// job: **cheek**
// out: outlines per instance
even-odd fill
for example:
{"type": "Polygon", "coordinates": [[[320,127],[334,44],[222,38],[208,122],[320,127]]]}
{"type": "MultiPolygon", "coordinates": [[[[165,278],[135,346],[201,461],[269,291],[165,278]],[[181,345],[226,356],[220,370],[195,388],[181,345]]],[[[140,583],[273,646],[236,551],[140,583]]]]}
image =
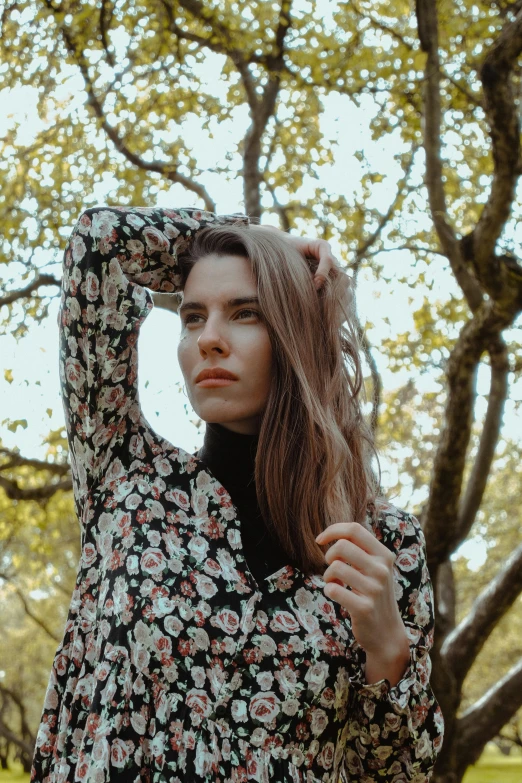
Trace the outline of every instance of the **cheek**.
{"type": "Polygon", "coordinates": [[[270,385],[272,374],[272,350],[270,341],[268,335],[264,333],[258,343],[256,352],[255,367],[257,378],[260,385],[262,385],[266,391],[270,385]]]}
{"type": "Polygon", "coordinates": [[[189,372],[194,361],[192,357],[193,350],[191,350],[190,341],[185,337],[181,337],[179,343],[178,342],[177,353],[178,362],[183,374],[185,375],[189,372]]]}

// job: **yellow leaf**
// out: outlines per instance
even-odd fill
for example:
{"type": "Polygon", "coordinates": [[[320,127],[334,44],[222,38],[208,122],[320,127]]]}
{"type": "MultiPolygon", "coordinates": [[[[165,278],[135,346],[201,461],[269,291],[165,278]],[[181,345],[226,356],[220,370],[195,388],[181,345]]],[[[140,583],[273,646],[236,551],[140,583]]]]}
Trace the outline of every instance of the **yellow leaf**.
{"type": "Polygon", "coordinates": [[[14,433],[20,425],[23,429],[27,429],[28,424],[26,419],[22,419],[20,420],[13,420],[15,421],[6,420],[10,422],[7,426],[9,430],[10,431],[14,433]]]}
{"type": "Polygon", "coordinates": [[[13,381],[13,374],[11,369],[8,369],[4,370],[4,378],[7,382],[11,384],[13,381]]]}

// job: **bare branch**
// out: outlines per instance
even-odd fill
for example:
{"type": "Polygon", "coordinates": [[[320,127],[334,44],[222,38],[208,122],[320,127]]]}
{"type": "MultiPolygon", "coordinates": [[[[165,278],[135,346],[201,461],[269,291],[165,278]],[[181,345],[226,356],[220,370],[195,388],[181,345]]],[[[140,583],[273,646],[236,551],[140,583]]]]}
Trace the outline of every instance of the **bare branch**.
{"type": "Polygon", "coordinates": [[[8,498],[12,500],[21,500],[46,501],[59,491],[70,491],[72,488],[72,482],[70,479],[54,483],[50,483],[40,487],[20,488],[17,481],[13,480],[8,480],[0,475],[0,486],[5,492],[8,498]]]}
{"type": "Polygon", "coordinates": [[[471,311],[475,312],[481,304],[483,297],[479,285],[467,268],[462,254],[461,247],[447,213],[446,197],[443,181],[443,166],[441,156],[441,135],[442,117],[440,87],[441,73],[439,49],[437,7],[436,0],[417,0],[416,9],[419,37],[422,50],[427,53],[425,72],[424,99],[424,145],[426,157],[426,170],[425,179],[432,218],[442,248],[449,261],[456,279],[464,294],[471,311]]]}
{"type": "Polygon", "coordinates": [[[492,284],[491,275],[495,276],[495,269],[491,262],[496,243],[510,214],[515,194],[516,181],[522,172],[520,156],[520,124],[513,91],[512,76],[522,49],[522,10],[519,10],[513,22],[507,23],[485,58],[480,72],[485,98],[485,110],[490,129],[493,150],[494,170],[490,194],[474,231],[474,255],[477,271],[487,289],[492,284]]]}
{"type": "Polygon", "coordinates": [[[439,443],[433,467],[429,496],[422,513],[422,522],[427,542],[428,566],[435,582],[437,566],[445,561],[453,550],[458,503],[460,497],[467,450],[470,438],[476,392],[476,372],[481,356],[498,334],[510,323],[511,315],[497,309],[493,300],[487,300],[463,327],[447,364],[448,395],[446,405],[444,428],[439,443]]]}
{"type": "Polygon", "coordinates": [[[447,638],[443,644],[441,652],[451,670],[457,679],[462,682],[478,654],[491,633],[522,591],[522,543],[514,552],[485,590],[476,599],[469,613],[447,638]]]}
{"type": "Polygon", "coordinates": [[[481,434],[479,447],[468,482],[460,504],[453,546],[455,550],[467,537],[480,507],[493,461],[495,450],[500,434],[505,401],[508,393],[509,355],[504,341],[499,334],[489,347],[489,352],[491,363],[491,379],[487,410],[481,434]]]}
{"type": "Polygon", "coordinates": [[[269,167],[276,149],[275,142],[278,130],[281,124],[279,119],[275,116],[274,130],[270,142],[269,148],[266,154],[266,160],[263,172],[263,179],[265,186],[272,197],[275,211],[278,213],[283,231],[288,232],[292,229],[288,215],[288,208],[282,205],[278,200],[275,192],[275,188],[269,183],[269,167]]]}
{"type": "Polygon", "coordinates": [[[494,738],[522,705],[522,657],[510,670],[506,675],[484,694],[471,708],[467,710],[457,724],[457,743],[456,756],[460,767],[464,769],[478,759],[488,741],[494,738]]]}
{"type": "Polygon", "coordinates": [[[19,588],[15,588],[15,591],[19,598],[24,608],[25,613],[54,641],[58,643],[60,641],[60,637],[53,632],[42,619],[37,616],[32,610],[22,592],[19,588]]]}
{"type": "Polygon", "coordinates": [[[412,187],[408,188],[407,183],[413,165],[415,154],[418,148],[416,145],[413,145],[410,157],[403,178],[399,181],[395,196],[385,214],[381,216],[377,226],[373,233],[362,243],[358,247],[356,253],[356,262],[361,261],[381,235],[383,230],[392,218],[402,197],[413,189],[412,187]]]}
{"type": "Polygon", "coordinates": [[[27,719],[27,708],[18,694],[12,689],[0,683],[0,696],[2,703],[0,710],[0,736],[3,736],[8,742],[12,742],[20,749],[22,756],[25,756],[25,761],[30,763],[34,746],[35,738],[29,726],[27,719]],[[15,704],[18,708],[20,714],[21,736],[11,731],[4,721],[4,712],[10,701],[15,704]]]}
{"type": "Polygon", "coordinates": [[[0,471],[4,471],[23,466],[27,466],[39,470],[45,470],[56,475],[68,475],[70,471],[70,466],[66,463],[53,463],[31,458],[26,458],[8,448],[0,447],[0,456],[7,456],[10,460],[5,463],[0,463],[0,471]]]}
{"type": "Polygon", "coordinates": [[[61,281],[50,275],[44,274],[39,276],[24,288],[16,291],[9,292],[4,296],[0,298],[0,307],[11,304],[20,299],[29,298],[33,292],[42,286],[51,285],[58,287],[61,287],[61,281]]]}
{"type": "Polygon", "coordinates": [[[442,177],[443,173],[441,155],[441,131],[442,119],[440,89],[440,67],[437,12],[435,0],[417,0],[416,8],[419,36],[422,50],[427,53],[425,72],[425,88],[424,99],[425,109],[424,142],[426,157],[426,184],[433,221],[443,249],[452,265],[459,259],[459,250],[454,230],[449,221],[447,212],[446,199],[442,177]]]}
{"type": "Polygon", "coordinates": [[[372,257],[384,253],[394,252],[406,250],[416,254],[424,253],[428,253],[442,256],[446,259],[446,255],[438,248],[425,247],[410,243],[405,243],[400,245],[387,248],[382,248],[365,252],[366,257],[372,257]]]}
{"type": "Polygon", "coordinates": [[[245,206],[247,214],[253,217],[260,218],[262,212],[260,193],[260,184],[262,177],[259,167],[259,160],[261,156],[261,139],[270,118],[274,113],[281,82],[281,75],[284,70],[284,45],[286,36],[291,26],[290,10],[291,6],[290,0],[281,0],[279,20],[274,46],[270,58],[270,68],[267,82],[263,89],[262,97],[256,100],[255,104],[250,103],[252,123],[245,136],[244,142],[243,165],[244,189],[245,206]]]}

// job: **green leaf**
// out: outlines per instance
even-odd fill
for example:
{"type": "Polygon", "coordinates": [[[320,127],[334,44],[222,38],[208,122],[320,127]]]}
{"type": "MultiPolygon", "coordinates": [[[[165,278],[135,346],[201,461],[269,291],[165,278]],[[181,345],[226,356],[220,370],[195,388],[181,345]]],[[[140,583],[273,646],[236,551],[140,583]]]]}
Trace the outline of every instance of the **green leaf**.
{"type": "Polygon", "coordinates": [[[11,421],[10,419],[6,419],[1,423],[9,422],[7,428],[14,433],[17,429],[20,425],[23,429],[27,429],[28,424],[26,419],[22,419],[11,421]]]}

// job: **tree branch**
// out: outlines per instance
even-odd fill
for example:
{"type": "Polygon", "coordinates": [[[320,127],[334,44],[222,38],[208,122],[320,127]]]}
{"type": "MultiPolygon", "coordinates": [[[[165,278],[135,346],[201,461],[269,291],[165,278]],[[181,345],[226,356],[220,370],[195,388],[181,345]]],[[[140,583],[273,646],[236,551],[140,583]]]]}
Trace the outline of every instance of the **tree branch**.
{"type": "Polygon", "coordinates": [[[15,587],[15,591],[19,598],[24,608],[25,613],[55,642],[57,643],[60,641],[60,637],[53,632],[46,624],[43,620],[36,615],[34,613],[29,606],[29,605],[21,590],[15,587]]]}
{"type": "Polygon", "coordinates": [[[401,245],[389,247],[366,252],[366,257],[372,257],[384,253],[394,252],[406,250],[415,253],[429,253],[447,258],[445,254],[440,249],[421,246],[409,243],[405,243],[401,245]]]}
{"type": "Polygon", "coordinates": [[[39,276],[24,288],[16,291],[9,292],[2,297],[0,297],[0,307],[4,305],[8,305],[20,299],[29,298],[33,292],[41,286],[50,285],[61,287],[61,281],[50,275],[44,274],[39,276]]]}
{"type": "Polygon", "coordinates": [[[376,229],[356,250],[356,262],[360,262],[379,238],[383,230],[393,216],[401,199],[404,194],[404,191],[411,192],[411,188],[407,188],[407,182],[413,165],[415,154],[418,149],[416,145],[413,145],[410,157],[404,175],[397,185],[397,190],[394,198],[385,214],[381,216],[376,229]]]}
{"type": "Polygon", "coordinates": [[[14,690],[0,683],[0,695],[3,700],[2,708],[0,711],[0,736],[3,736],[9,742],[13,742],[21,751],[25,755],[27,762],[30,762],[33,753],[35,738],[29,727],[27,720],[27,710],[22,700],[14,690]],[[17,706],[20,713],[21,730],[22,738],[12,732],[3,720],[5,708],[8,703],[9,699],[17,706]]]}
{"type": "Polygon", "coordinates": [[[428,498],[422,512],[422,522],[427,541],[428,567],[435,583],[437,566],[445,561],[452,551],[467,450],[471,434],[476,392],[476,374],[478,364],[483,353],[497,336],[511,322],[511,315],[497,309],[493,300],[487,300],[463,327],[447,363],[448,394],[445,413],[445,421],[434,462],[428,498]]]}
{"type": "MultiPolygon", "coordinates": [[[[105,116],[103,105],[96,95],[92,81],[89,75],[88,65],[83,52],[77,45],[67,27],[63,25],[61,30],[67,49],[73,57],[83,77],[88,98],[86,103],[91,107],[98,118],[104,131],[115,147],[127,160],[139,169],[149,172],[159,173],[169,181],[181,184],[187,189],[197,194],[204,202],[206,210],[216,212],[216,205],[204,187],[190,178],[178,173],[176,165],[172,164],[156,162],[147,162],[138,155],[130,150],[125,141],[119,135],[116,129],[110,125],[105,116]]],[[[45,0],[47,7],[55,14],[61,13],[53,5],[51,0],[45,0]]]]}
{"type": "Polygon", "coordinates": [[[504,341],[499,334],[492,342],[489,348],[489,352],[491,364],[491,376],[487,410],[483,426],[478,450],[468,482],[460,504],[453,544],[453,549],[457,548],[467,537],[480,507],[492,464],[500,433],[505,402],[508,392],[509,355],[504,341]]]}
{"type": "Polygon", "coordinates": [[[72,488],[72,481],[69,479],[54,483],[50,483],[42,487],[32,488],[20,488],[16,480],[8,480],[0,475],[0,486],[5,492],[8,498],[12,500],[32,500],[38,502],[47,500],[59,491],[70,491],[72,488]]]}
{"type": "Polygon", "coordinates": [[[281,80],[281,75],[284,70],[284,42],[291,25],[290,11],[291,7],[291,0],[281,0],[279,21],[275,37],[275,42],[270,56],[268,78],[261,97],[254,104],[250,103],[252,123],[245,136],[243,158],[244,196],[246,212],[252,217],[260,218],[262,211],[261,207],[260,186],[262,176],[259,167],[259,161],[261,154],[261,140],[269,119],[274,113],[281,80]]]}
{"type": "Polygon", "coordinates": [[[422,50],[427,53],[425,72],[424,99],[425,114],[424,123],[424,145],[426,157],[426,172],[425,179],[432,218],[442,248],[450,263],[458,283],[463,291],[472,311],[476,310],[482,300],[482,296],[476,282],[466,267],[454,229],[449,220],[443,181],[443,168],[441,156],[441,135],[442,117],[440,87],[441,76],[440,67],[437,11],[436,0],[416,0],[416,11],[419,37],[422,50]]]}
{"type": "MultiPolygon", "coordinates": [[[[18,747],[30,759],[32,756],[34,748],[34,744],[19,737],[6,725],[2,718],[0,718],[0,736],[3,736],[7,741],[12,743],[18,747]]],[[[0,685],[0,689],[4,686],[0,685]]]]}
{"type": "Polygon", "coordinates": [[[460,768],[464,769],[478,759],[488,741],[493,739],[522,705],[522,657],[510,670],[506,675],[491,688],[469,709],[465,712],[457,724],[457,743],[456,756],[460,768]]]}
{"type": "Polygon", "coordinates": [[[113,5],[107,0],[101,0],[99,19],[100,36],[102,43],[109,64],[113,69],[115,66],[114,56],[109,47],[109,42],[107,36],[108,29],[113,16],[113,5]]]}
{"type": "Polygon", "coordinates": [[[522,543],[512,554],[488,586],[476,599],[469,613],[447,638],[443,644],[441,652],[457,679],[462,683],[477,656],[491,633],[505,614],[517,599],[522,591],[522,543]]]}
{"type": "Polygon", "coordinates": [[[441,155],[441,133],[442,117],[440,93],[440,67],[437,12],[435,0],[417,0],[416,9],[419,37],[422,50],[427,53],[425,72],[425,91],[424,96],[425,114],[424,144],[426,156],[426,182],[430,207],[435,227],[444,251],[450,260],[458,255],[457,241],[453,228],[449,222],[447,213],[446,198],[442,177],[443,173],[441,155]]]}
{"type": "Polygon", "coordinates": [[[520,157],[520,124],[513,91],[512,76],[522,49],[522,10],[519,10],[513,22],[507,23],[485,58],[480,73],[485,99],[485,110],[490,129],[493,151],[494,171],[490,194],[474,231],[474,258],[477,271],[487,290],[494,286],[495,268],[491,262],[496,243],[510,214],[515,194],[516,183],[522,171],[520,157]]]}
{"type": "MultiPolygon", "coordinates": [[[[352,6],[358,16],[363,19],[367,19],[371,21],[373,26],[381,30],[397,40],[407,49],[411,52],[416,52],[417,50],[412,41],[407,39],[393,27],[380,20],[368,12],[363,12],[352,3],[352,6]]],[[[441,74],[442,78],[446,79],[468,99],[470,103],[478,107],[482,105],[479,97],[470,92],[467,87],[449,74],[440,66],[439,70],[441,74]]]]}
{"type": "Polygon", "coordinates": [[[39,470],[46,470],[53,474],[62,476],[70,474],[70,466],[66,463],[53,463],[31,458],[26,458],[11,450],[0,446],[0,456],[7,456],[10,462],[0,463],[0,471],[4,471],[23,466],[27,466],[39,470]]]}

